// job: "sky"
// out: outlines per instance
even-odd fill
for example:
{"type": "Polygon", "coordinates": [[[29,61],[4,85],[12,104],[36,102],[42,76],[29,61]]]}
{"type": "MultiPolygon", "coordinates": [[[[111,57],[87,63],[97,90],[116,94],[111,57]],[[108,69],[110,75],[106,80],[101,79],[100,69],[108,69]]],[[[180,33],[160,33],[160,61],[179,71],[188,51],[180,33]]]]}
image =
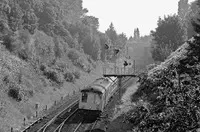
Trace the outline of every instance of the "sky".
{"type": "MultiPolygon", "coordinates": [[[[159,16],[162,18],[166,15],[170,15],[177,14],[178,8],[178,1],[180,0],[83,0],[83,8],[87,8],[89,11],[87,15],[91,15],[96,17],[99,18],[99,31],[104,32],[109,26],[111,22],[112,22],[114,26],[117,33],[125,33],[128,37],[133,36],[134,30],[135,28],[139,28],[140,34],[141,36],[148,35],[149,35],[151,30],[155,30],[159,16]]],[[[195,0],[189,0],[189,2],[193,1],[195,0]]]]}

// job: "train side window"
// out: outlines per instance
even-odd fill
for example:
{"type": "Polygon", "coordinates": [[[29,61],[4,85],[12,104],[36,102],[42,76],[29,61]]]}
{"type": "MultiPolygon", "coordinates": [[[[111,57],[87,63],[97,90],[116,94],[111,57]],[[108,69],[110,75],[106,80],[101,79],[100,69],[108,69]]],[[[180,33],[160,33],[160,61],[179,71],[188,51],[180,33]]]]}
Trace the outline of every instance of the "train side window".
{"type": "Polygon", "coordinates": [[[87,102],[87,100],[88,94],[85,92],[83,92],[82,95],[82,102],[87,102]]]}

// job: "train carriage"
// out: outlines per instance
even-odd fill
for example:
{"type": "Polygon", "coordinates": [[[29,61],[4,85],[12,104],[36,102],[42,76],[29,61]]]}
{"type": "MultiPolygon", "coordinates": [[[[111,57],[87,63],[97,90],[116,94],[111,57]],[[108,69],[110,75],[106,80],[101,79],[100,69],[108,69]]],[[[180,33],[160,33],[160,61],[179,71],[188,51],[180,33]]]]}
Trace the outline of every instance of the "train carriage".
{"type": "Polygon", "coordinates": [[[81,94],[79,102],[79,109],[93,110],[102,111],[104,111],[103,110],[105,106],[108,102],[110,98],[116,90],[117,88],[116,82],[117,84],[117,79],[116,77],[106,78],[103,77],[96,80],[94,82],[83,89],[81,91],[82,94],[81,94]]]}

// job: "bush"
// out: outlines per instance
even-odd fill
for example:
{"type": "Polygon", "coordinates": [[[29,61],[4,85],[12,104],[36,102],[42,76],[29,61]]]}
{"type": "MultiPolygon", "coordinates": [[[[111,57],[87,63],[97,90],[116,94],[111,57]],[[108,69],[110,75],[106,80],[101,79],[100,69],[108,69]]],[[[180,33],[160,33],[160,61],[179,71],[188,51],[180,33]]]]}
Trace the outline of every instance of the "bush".
{"type": "Polygon", "coordinates": [[[10,90],[9,88],[8,95],[10,97],[11,97],[17,101],[20,102],[22,99],[19,93],[19,89],[11,88],[10,90]]]}
{"type": "Polygon", "coordinates": [[[66,72],[64,75],[64,77],[67,82],[75,82],[75,78],[74,74],[70,72],[66,72]]]}
{"type": "Polygon", "coordinates": [[[27,61],[28,59],[28,54],[26,50],[21,50],[19,51],[18,52],[18,57],[22,59],[23,60],[27,61]]]}
{"type": "MultiPolygon", "coordinates": [[[[91,67],[89,61],[88,63],[89,60],[85,57],[80,55],[77,51],[73,50],[71,50],[68,54],[69,59],[72,60],[73,64],[78,67],[84,70],[84,71],[89,73],[91,71],[91,67]]],[[[91,58],[90,61],[92,62],[91,58]]]]}
{"type": "Polygon", "coordinates": [[[40,65],[40,70],[44,72],[46,68],[45,65],[41,64],[43,65],[40,65]]]}
{"type": "Polygon", "coordinates": [[[69,59],[73,62],[79,58],[79,54],[74,50],[70,50],[72,51],[69,51],[68,56],[69,59]]]}
{"type": "Polygon", "coordinates": [[[13,45],[14,40],[12,35],[9,34],[9,35],[4,36],[3,39],[3,43],[1,44],[5,45],[6,49],[10,51],[10,52],[14,51],[15,47],[16,49],[15,45],[13,45]]]}
{"type": "Polygon", "coordinates": [[[73,74],[77,80],[78,79],[80,78],[80,72],[76,71],[74,71],[73,74]]]}
{"type": "Polygon", "coordinates": [[[33,97],[34,93],[34,91],[32,90],[28,90],[27,93],[28,93],[28,97],[33,97]]]}
{"type": "Polygon", "coordinates": [[[57,83],[58,84],[59,84],[63,83],[64,79],[63,80],[62,74],[60,74],[53,70],[48,70],[46,71],[45,69],[44,74],[47,78],[48,79],[49,79],[57,83]]]}

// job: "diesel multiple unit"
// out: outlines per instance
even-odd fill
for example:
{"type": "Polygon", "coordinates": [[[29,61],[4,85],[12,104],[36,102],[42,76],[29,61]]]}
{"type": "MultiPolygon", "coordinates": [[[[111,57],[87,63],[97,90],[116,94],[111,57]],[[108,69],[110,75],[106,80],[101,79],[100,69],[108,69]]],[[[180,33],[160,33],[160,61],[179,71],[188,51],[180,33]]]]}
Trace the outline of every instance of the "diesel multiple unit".
{"type": "Polygon", "coordinates": [[[103,77],[98,79],[97,79],[91,84],[81,90],[81,94],[79,102],[79,109],[92,110],[103,111],[103,110],[105,106],[108,102],[109,100],[113,95],[117,89],[117,78],[115,77],[105,78],[107,77],[103,77]]]}

